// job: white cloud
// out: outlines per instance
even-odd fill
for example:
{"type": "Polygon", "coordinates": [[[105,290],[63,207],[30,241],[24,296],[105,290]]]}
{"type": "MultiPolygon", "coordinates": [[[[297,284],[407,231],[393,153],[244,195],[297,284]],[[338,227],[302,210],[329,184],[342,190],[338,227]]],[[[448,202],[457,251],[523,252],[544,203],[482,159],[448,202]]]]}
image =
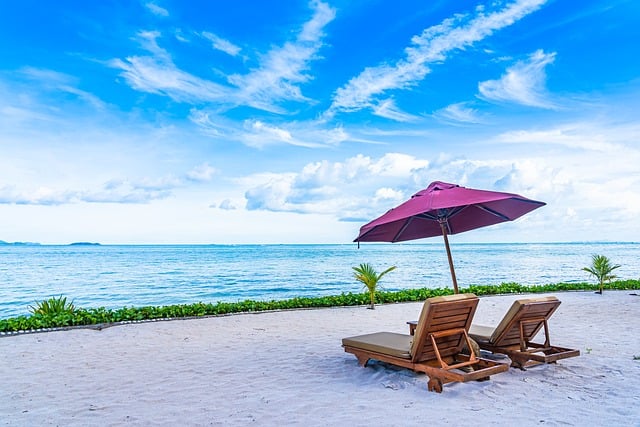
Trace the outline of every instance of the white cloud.
{"type": "Polygon", "coordinates": [[[449,105],[443,109],[437,111],[433,114],[435,118],[447,122],[452,122],[478,124],[486,122],[480,115],[477,109],[467,107],[468,103],[458,103],[449,105]]]}
{"type": "MultiPolygon", "coordinates": [[[[447,181],[470,187],[510,192],[546,202],[548,206],[530,218],[523,219],[530,227],[544,229],[544,239],[552,241],[557,237],[552,233],[565,233],[568,226],[572,230],[571,234],[586,232],[593,226],[593,219],[601,216],[604,211],[609,212],[602,223],[613,224],[616,220],[629,222],[640,213],[640,198],[635,190],[640,183],[637,167],[640,157],[639,150],[627,151],[628,159],[620,160],[612,170],[611,160],[620,157],[615,153],[608,153],[596,167],[590,152],[580,154],[568,153],[558,157],[545,155],[543,151],[533,150],[527,155],[465,159],[461,158],[420,159],[402,153],[388,153],[376,159],[361,155],[351,157],[342,162],[325,161],[309,163],[296,173],[255,176],[245,182],[246,188],[247,209],[277,212],[330,215],[342,221],[363,223],[376,217],[405,200],[418,190],[425,187],[433,180],[447,181]],[[590,171],[585,175],[585,166],[590,171]]],[[[594,234],[588,234],[583,240],[593,240],[594,234]]]]}
{"type": "Polygon", "coordinates": [[[7,186],[0,188],[0,204],[7,205],[13,204],[20,205],[58,205],[66,203],[75,198],[75,196],[72,192],[66,191],[57,191],[48,187],[40,187],[28,193],[19,191],[13,186],[7,186]]]}
{"type": "Polygon", "coordinates": [[[300,42],[310,42],[315,43],[324,36],[323,30],[325,26],[335,18],[336,11],[326,3],[318,0],[312,0],[309,4],[312,9],[314,9],[314,15],[311,20],[305,23],[301,32],[298,38],[300,42]]]}
{"type": "Polygon", "coordinates": [[[386,203],[390,201],[397,204],[402,202],[404,197],[405,196],[403,192],[390,188],[379,188],[375,193],[373,198],[376,204],[382,202],[386,203]]]}
{"type": "Polygon", "coordinates": [[[198,166],[197,166],[186,174],[187,179],[192,181],[199,182],[207,182],[211,181],[214,175],[218,173],[218,171],[207,163],[204,163],[198,166]]]}
{"type": "Polygon", "coordinates": [[[152,182],[147,182],[135,183],[126,181],[117,180],[105,184],[102,188],[95,191],[83,191],[78,194],[78,202],[99,203],[135,204],[144,203],[148,203],[154,200],[164,199],[172,195],[172,189],[175,187],[176,183],[152,182]]]}
{"type": "MultiPolygon", "coordinates": [[[[628,148],[622,141],[628,141],[628,132],[622,127],[611,124],[611,129],[605,132],[606,126],[595,126],[589,123],[573,123],[541,130],[515,130],[505,132],[496,136],[496,140],[504,143],[537,144],[542,144],[555,145],[572,149],[578,149],[601,152],[620,152],[628,148]],[[622,140],[620,140],[617,135],[622,131],[622,140]]],[[[640,131],[640,126],[634,125],[635,131],[640,131]]]]}
{"type": "Polygon", "coordinates": [[[190,42],[190,41],[184,34],[180,28],[178,28],[174,30],[174,36],[177,40],[181,42],[186,43],[190,42]]]}
{"type": "Polygon", "coordinates": [[[156,3],[152,2],[146,2],[145,7],[151,11],[154,14],[158,16],[164,17],[168,17],[169,13],[166,9],[159,6],[156,3]]]}
{"type": "Polygon", "coordinates": [[[302,93],[298,85],[310,80],[311,76],[305,73],[309,66],[310,61],[317,59],[317,53],[323,45],[321,39],[323,35],[322,28],[334,19],[336,12],[325,3],[319,2],[310,3],[314,9],[314,15],[311,20],[306,23],[295,41],[286,43],[281,47],[274,48],[260,59],[260,67],[244,75],[237,74],[229,76],[228,81],[239,89],[235,95],[242,104],[263,110],[276,112],[280,111],[272,104],[282,101],[309,101],[302,93]]]}
{"type": "Polygon", "coordinates": [[[168,52],[159,47],[156,40],[161,34],[157,32],[142,32],[138,34],[140,40],[148,51],[152,52],[155,56],[135,56],[129,57],[124,60],[116,59],[109,61],[109,66],[122,70],[121,76],[125,78],[131,87],[140,91],[166,95],[179,102],[199,103],[204,102],[222,102],[230,96],[229,89],[221,85],[197,77],[178,69],[172,61],[168,52]]]}
{"type": "Polygon", "coordinates": [[[417,170],[426,169],[430,163],[427,159],[418,159],[413,156],[401,153],[387,153],[377,161],[370,164],[369,169],[372,174],[383,177],[388,177],[405,178],[409,177],[417,170]]]}
{"type": "Polygon", "coordinates": [[[350,134],[340,125],[328,128],[324,123],[315,121],[291,122],[284,122],[273,124],[257,119],[246,119],[240,125],[216,113],[203,110],[192,109],[189,118],[202,132],[211,137],[226,141],[237,141],[247,146],[260,149],[271,146],[288,145],[315,148],[336,146],[347,140],[354,140],[350,134]]]}
{"type": "Polygon", "coordinates": [[[206,32],[202,32],[202,36],[207,39],[211,41],[214,49],[219,50],[232,56],[236,56],[240,53],[241,49],[240,47],[227,40],[220,37],[212,33],[204,31],[206,32]]]}
{"type": "Polygon", "coordinates": [[[372,106],[373,112],[375,115],[397,121],[402,122],[408,122],[415,121],[419,118],[415,116],[400,110],[396,105],[394,99],[387,99],[379,102],[375,105],[372,106]]]}
{"type": "Polygon", "coordinates": [[[63,190],[46,187],[40,187],[31,191],[19,191],[15,188],[9,187],[0,188],[0,204],[11,205],[57,205],[83,203],[107,203],[130,204],[148,203],[152,201],[170,197],[173,186],[164,184],[134,183],[126,181],[111,181],[104,184],[101,188],[94,190],[63,190]]]}
{"type": "Polygon", "coordinates": [[[425,29],[421,35],[412,37],[412,45],[405,49],[405,58],[399,60],[393,65],[384,64],[376,67],[368,67],[359,75],[351,79],[346,85],[335,92],[332,104],[326,114],[330,116],[341,111],[347,112],[370,108],[375,104],[376,96],[391,90],[406,89],[417,84],[430,72],[427,65],[445,61],[447,54],[455,50],[462,50],[491,35],[496,31],[508,26],[538,9],[546,0],[521,0],[510,4],[503,9],[486,15],[482,9],[476,10],[476,15],[472,17],[460,14],[445,20],[441,24],[425,29]]]}
{"type": "Polygon", "coordinates": [[[479,83],[478,88],[482,98],[490,101],[505,102],[512,102],[528,106],[552,109],[557,107],[548,98],[545,85],[546,78],[545,67],[553,62],[556,54],[554,53],[545,54],[542,50],[538,50],[529,56],[527,61],[520,61],[511,67],[507,69],[506,73],[498,80],[491,80],[479,83]]]}
{"type": "MultiPolygon", "coordinates": [[[[26,81],[25,85],[20,84],[21,88],[24,92],[31,92],[40,96],[49,95],[53,96],[62,94],[73,95],[73,97],[79,100],[85,105],[89,105],[95,109],[102,110],[108,107],[100,98],[89,92],[82,90],[78,87],[79,82],[77,78],[73,76],[53,70],[33,67],[23,67],[15,74],[26,81]]],[[[47,105],[47,109],[52,112],[56,110],[56,107],[52,105],[47,105]]],[[[17,101],[25,101],[24,95],[17,101]]]]}
{"type": "MultiPolygon", "coordinates": [[[[310,3],[314,10],[314,14],[310,20],[306,22],[294,41],[288,42],[282,46],[274,48],[261,58],[259,66],[246,74],[235,74],[227,76],[227,81],[230,85],[222,84],[193,75],[178,68],[174,63],[169,53],[157,43],[162,34],[156,31],[142,31],[138,33],[138,39],[145,50],[152,54],[151,56],[130,56],[124,59],[114,59],[108,62],[109,66],[122,70],[121,75],[133,89],[144,92],[166,95],[178,102],[184,102],[193,104],[212,103],[223,109],[228,109],[242,105],[274,113],[281,114],[286,111],[278,104],[286,101],[309,102],[308,98],[303,95],[299,85],[308,82],[312,77],[306,73],[310,62],[317,59],[317,53],[323,45],[321,39],[323,35],[322,30],[335,16],[335,11],[324,2],[315,1],[310,3]]],[[[239,54],[239,48],[231,43],[211,33],[204,32],[203,36],[213,41],[214,47],[231,55],[239,54]]]]}
{"type": "Polygon", "coordinates": [[[244,133],[238,135],[239,139],[246,145],[257,148],[262,148],[268,145],[274,145],[285,144],[297,146],[312,147],[318,147],[321,145],[298,139],[286,128],[267,124],[260,120],[246,120],[244,123],[244,133]]]}
{"type": "Polygon", "coordinates": [[[219,203],[218,208],[222,210],[236,210],[238,209],[234,202],[233,202],[229,199],[225,199],[219,203]]]}
{"type": "Polygon", "coordinates": [[[350,158],[343,162],[334,162],[323,161],[306,164],[298,173],[290,173],[257,177],[245,194],[248,210],[264,210],[280,212],[294,212],[312,214],[330,214],[342,219],[351,218],[362,218],[362,212],[370,212],[392,200],[396,201],[414,190],[412,183],[414,174],[419,170],[428,166],[429,162],[405,154],[389,153],[376,160],[360,155],[350,158]],[[397,183],[397,188],[389,187],[397,183]]]}

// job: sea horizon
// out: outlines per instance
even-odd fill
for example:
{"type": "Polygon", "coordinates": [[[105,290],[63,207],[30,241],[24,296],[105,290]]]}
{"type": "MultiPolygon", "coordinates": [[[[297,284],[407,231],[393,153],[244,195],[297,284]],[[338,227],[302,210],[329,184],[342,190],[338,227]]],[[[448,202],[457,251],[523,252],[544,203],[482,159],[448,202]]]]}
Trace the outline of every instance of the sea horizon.
{"type": "MultiPolygon", "coordinates": [[[[4,278],[4,285],[0,290],[0,319],[29,314],[29,307],[38,301],[62,295],[73,301],[76,306],[86,308],[186,304],[197,303],[236,302],[244,300],[279,300],[297,297],[314,297],[363,292],[361,284],[354,279],[352,267],[368,262],[379,272],[393,265],[398,267],[380,282],[381,289],[391,291],[416,288],[451,288],[452,279],[443,242],[360,243],[314,244],[310,243],[282,244],[79,244],[0,245],[0,277],[4,278]]],[[[530,286],[560,283],[595,282],[582,268],[590,265],[592,254],[603,254],[622,266],[615,272],[620,279],[640,279],[640,244],[636,242],[526,242],[488,243],[457,242],[450,245],[459,288],[471,285],[496,285],[512,282],[530,286]]]]}
{"type": "MultiPolygon", "coordinates": [[[[294,243],[279,243],[275,242],[261,243],[150,243],[107,243],[87,241],[74,241],[67,243],[45,243],[34,241],[15,241],[11,242],[0,239],[0,246],[27,246],[31,245],[36,246],[244,246],[286,245],[317,246],[326,245],[330,246],[337,245],[356,245],[359,243],[354,241],[349,242],[327,243],[306,243],[302,242],[294,243]]],[[[575,241],[517,241],[509,242],[505,241],[487,242],[480,241],[476,242],[472,241],[455,242],[451,245],[528,245],[537,244],[546,245],[569,244],[639,244],[640,241],[630,240],[577,240],[575,241]]],[[[421,241],[406,241],[402,242],[360,242],[360,245],[443,245],[442,241],[433,241],[429,242],[421,241]]]]}

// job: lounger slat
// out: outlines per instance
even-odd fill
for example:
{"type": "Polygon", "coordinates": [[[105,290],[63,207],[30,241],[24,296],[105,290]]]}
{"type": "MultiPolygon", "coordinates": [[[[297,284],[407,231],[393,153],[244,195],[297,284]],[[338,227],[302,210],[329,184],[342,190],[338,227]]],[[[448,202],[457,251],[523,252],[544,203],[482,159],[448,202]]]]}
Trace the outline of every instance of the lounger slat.
{"type": "Polygon", "coordinates": [[[453,316],[449,316],[435,319],[431,322],[431,326],[430,330],[445,329],[449,329],[457,327],[464,327],[469,316],[469,313],[453,316]]]}

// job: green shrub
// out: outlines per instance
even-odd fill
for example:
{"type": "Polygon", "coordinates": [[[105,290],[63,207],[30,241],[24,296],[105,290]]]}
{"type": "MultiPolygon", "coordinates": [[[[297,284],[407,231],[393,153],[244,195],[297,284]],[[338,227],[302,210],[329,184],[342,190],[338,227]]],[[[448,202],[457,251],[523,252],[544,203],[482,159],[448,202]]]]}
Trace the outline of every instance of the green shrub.
{"type": "MultiPolygon", "coordinates": [[[[247,300],[234,303],[220,302],[214,304],[201,302],[190,304],[163,306],[125,307],[113,310],[102,307],[96,308],[77,308],[64,297],[53,298],[37,303],[35,307],[30,307],[33,315],[4,319],[0,319],[0,332],[4,333],[65,327],[108,324],[123,322],[176,318],[211,316],[248,312],[343,306],[363,306],[371,303],[370,293],[343,293],[339,295],[316,297],[300,297],[284,300],[261,301],[247,300]]],[[[597,290],[599,286],[587,283],[566,283],[526,286],[510,282],[494,286],[482,285],[472,285],[459,291],[463,293],[472,292],[479,296],[501,294],[535,293],[565,291],[597,290]]],[[[375,292],[376,300],[382,304],[421,301],[431,297],[453,294],[452,288],[421,288],[395,291],[375,292]]],[[[616,290],[640,290],[640,280],[612,281],[608,288],[616,290]]]]}
{"type": "Polygon", "coordinates": [[[56,316],[66,314],[72,315],[75,310],[75,305],[71,302],[67,302],[67,298],[62,296],[58,297],[54,297],[35,303],[35,306],[29,306],[31,313],[35,315],[50,316],[56,316]]]}

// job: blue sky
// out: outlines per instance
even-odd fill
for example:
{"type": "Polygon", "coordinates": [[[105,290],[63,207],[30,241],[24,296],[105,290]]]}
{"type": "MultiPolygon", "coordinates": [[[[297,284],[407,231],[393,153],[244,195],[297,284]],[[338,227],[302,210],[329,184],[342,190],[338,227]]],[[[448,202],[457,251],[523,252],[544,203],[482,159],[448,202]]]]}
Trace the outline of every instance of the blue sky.
{"type": "Polygon", "coordinates": [[[632,0],[594,1],[417,1],[413,0],[261,1],[39,1],[1,2],[0,8],[0,239],[5,241],[135,243],[347,243],[355,238],[359,227],[438,179],[476,188],[513,192],[548,204],[515,222],[459,234],[452,240],[477,242],[640,241],[640,4],[632,0]]]}

